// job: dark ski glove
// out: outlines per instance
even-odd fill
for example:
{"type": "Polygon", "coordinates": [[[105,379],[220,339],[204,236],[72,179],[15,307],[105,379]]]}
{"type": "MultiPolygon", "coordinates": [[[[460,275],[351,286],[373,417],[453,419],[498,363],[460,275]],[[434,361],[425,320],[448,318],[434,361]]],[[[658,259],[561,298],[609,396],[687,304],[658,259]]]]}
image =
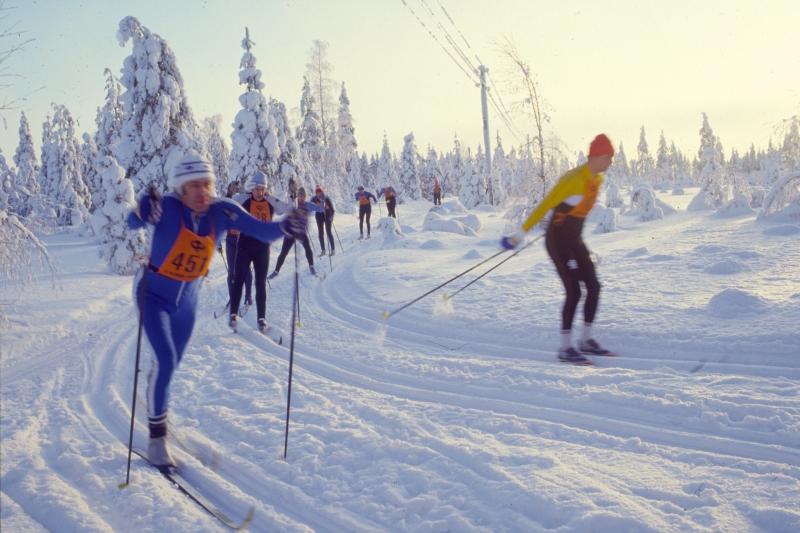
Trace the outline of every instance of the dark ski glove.
{"type": "Polygon", "coordinates": [[[284,233],[289,236],[295,238],[301,237],[306,234],[308,222],[308,209],[305,205],[301,204],[288,214],[290,215],[281,223],[281,228],[284,233]]]}
{"type": "Polygon", "coordinates": [[[160,199],[149,195],[143,196],[136,209],[136,211],[140,219],[146,223],[155,224],[159,222],[162,211],[160,199]]]}

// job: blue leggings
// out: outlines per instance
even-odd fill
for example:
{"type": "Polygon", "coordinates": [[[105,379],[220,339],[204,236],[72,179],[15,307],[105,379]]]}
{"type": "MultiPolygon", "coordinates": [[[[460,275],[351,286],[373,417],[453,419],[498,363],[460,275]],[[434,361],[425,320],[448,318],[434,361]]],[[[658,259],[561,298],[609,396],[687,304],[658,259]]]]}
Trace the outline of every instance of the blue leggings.
{"type": "MultiPolygon", "coordinates": [[[[173,373],[180,362],[192,332],[196,313],[196,291],[188,290],[181,296],[177,305],[173,302],[168,302],[162,297],[151,292],[148,284],[145,296],[145,305],[143,319],[143,326],[153,350],[152,366],[149,375],[146,395],[148,415],[152,421],[162,418],[167,411],[169,395],[169,386],[173,373]]],[[[136,301],[141,301],[141,286],[139,281],[136,285],[137,290],[136,301]]],[[[152,272],[149,272],[148,276],[158,276],[152,272]]]]}

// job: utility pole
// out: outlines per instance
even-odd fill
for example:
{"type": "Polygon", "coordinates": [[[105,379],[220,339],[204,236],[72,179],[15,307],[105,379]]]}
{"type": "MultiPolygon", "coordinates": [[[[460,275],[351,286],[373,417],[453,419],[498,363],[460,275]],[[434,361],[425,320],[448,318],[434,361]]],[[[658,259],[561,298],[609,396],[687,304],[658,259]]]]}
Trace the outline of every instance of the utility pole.
{"type": "Polygon", "coordinates": [[[481,100],[482,106],[483,128],[485,151],[485,171],[488,184],[488,188],[491,206],[494,205],[493,191],[491,175],[491,154],[489,138],[488,112],[487,101],[487,88],[485,75],[489,69],[482,65],[476,67],[480,74],[481,100]]]}

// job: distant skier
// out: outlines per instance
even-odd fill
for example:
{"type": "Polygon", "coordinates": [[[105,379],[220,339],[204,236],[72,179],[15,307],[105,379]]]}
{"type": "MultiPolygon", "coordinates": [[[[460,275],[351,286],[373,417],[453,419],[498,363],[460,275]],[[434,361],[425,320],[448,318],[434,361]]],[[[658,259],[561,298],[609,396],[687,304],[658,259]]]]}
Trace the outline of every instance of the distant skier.
{"type": "Polygon", "coordinates": [[[394,188],[390,186],[381,189],[378,192],[377,198],[384,196],[386,200],[386,204],[388,212],[388,216],[396,218],[396,192],[394,188]]]}
{"type": "Polygon", "coordinates": [[[315,213],[315,217],[318,229],[321,252],[320,256],[324,256],[326,252],[324,226],[327,233],[328,240],[330,244],[330,255],[335,255],[335,249],[332,231],[333,220],[335,213],[334,206],[330,198],[326,196],[321,186],[317,185],[315,192],[315,196],[311,198],[310,202],[318,206],[323,206],[324,210],[322,213],[315,213]]]}
{"type": "Polygon", "coordinates": [[[377,204],[377,198],[371,193],[365,190],[364,186],[359,186],[358,191],[355,195],[355,199],[359,204],[359,219],[360,239],[363,239],[363,230],[364,220],[366,216],[367,232],[367,238],[370,237],[371,230],[370,226],[371,208],[371,200],[374,200],[377,204]]]}
{"type": "MultiPolygon", "coordinates": [[[[236,252],[239,236],[239,231],[232,230],[226,233],[225,246],[225,253],[227,269],[227,281],[229,296],[228,306],[230,306],[230,297],[233,287],[236,252]]],[[[252,284],[253,280],[252,271],[248,268],[245,274],[244,284],[245,288],[245,305],[248,306],[252,304],[252,284]]],[[[238,183],[233,182],[229,184],[226,198],[233,198],[238,188],[238,183]]]]}
{"type": "Polygon", "coordinates": [[[566,289],[566,297],[562,312],[561,346],[558,355],[560,361],[578,364],[592,364],[583,354],[609,356],[613,354],[599,346],[592,336],[592,325],[598,305],[600,289],[592,256],[583,241],[581,235],[584,223],[595,202],[603,177],[602,173],[610,166],[614,153],[613,145],[605,134],[600,134],[590,144],[588,159],[585,164],[564,174],[550,192],[513,236],[503,238],[500,244],[507,249],[513,249],[523,241],[526,233],[552,209],[554,210],[545,235],[546,248],[566,289]],[[579,346],[580,352],[573,347],[571,330],[574,316],[581,294],[580,282],[584,282],[587,293],[584,305],[584,324],[582,338],[579,346]]]}
{"type": "Polygon", "coordinates": [[[281,224],[260,222],[250,216],[235,201],[213,197],[215,175],[211,163],[195,152],[190,152],[171,171],[167,184],[173,192],[161,198],[146,193],[140,200],[136,208],[127,215],[127,225],[135,230],[149,224],[153,226],[152,239],[144,299],[141,290],[145,269],[140,270],[135,282],[137,306],[143,306],[143,326],[154,352],[147,388],[147,405],[150,433],[147,458],[156,466],[176,465],[167,446],[167,421],[169,386],[172,376],[183,355],[193,329],[201,280],[207,273],[217,242],[224,232],[234,229],[267,243],[283,235],[305,235],[308,214],[300,206],[281,224]]]}
{"type": "MultiPolygon", "coordinates": [[[[296,241],[300,242],[304,248],[309,267],[309,270],[312,275],[317,275],[314,265],[314,260],[312,250],[309,242],[307,232],[301,235],[285,236],[284,238],[281,251],[277,259],[274,271],[270,274],[269,279],[273,279],[278,276],[284,262],[289,252],[292,248],[296,241]]],[[[303,208],[305,212],[311,211],[318,212],[323,212],[323,208],[306,201],[306,188],[300,187],[296,194],[291,194],[291,198],[297,202],[297,209],[303,208]]]]}
{"type": "MultiPolygon", "coordinates": [[[[255,271],[255,290],[258,330],[264,333],[268,328],[266,320],[267,280],[269,261],[270,244],[262,242],[256,238],[242,234],[238,240],[234,270],[234,281],[231,293],[231,301],[229,326],[234,330],[238,329],[239,308],[245,277],[252,264],[255,271]]],[[[263,222],[271,222],[275,213],[290,212],[293,206],[280,201],[277,197],[266,194],[267,178],[262,172],[256,172],[248,181],[245,188],[249,194],[236,195],[233,199],[239,203],[251,215],[263,222]]]]}
{"type": "Polygon", "coordinates": [[[441,205],[441,196],[442,198],[441,189],[438,179],[434,179],[433,195],[433,199],[434,205],[441,205]]]}

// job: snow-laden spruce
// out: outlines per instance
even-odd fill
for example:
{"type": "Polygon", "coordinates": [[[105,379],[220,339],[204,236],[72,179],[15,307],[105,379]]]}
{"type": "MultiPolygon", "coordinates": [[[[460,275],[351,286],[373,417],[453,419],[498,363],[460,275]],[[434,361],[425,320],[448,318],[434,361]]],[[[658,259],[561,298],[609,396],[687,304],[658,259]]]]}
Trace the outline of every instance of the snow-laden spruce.
{"type": "Polygon", "coordinates": [[[15,188],[20,195],[17,205],[11,204],[15,211],[21,216],[27,216],[33,207],[26,201],[31,197],[39,193],[40,187],[37,177],[39,166],[36,156],[29,124],[24,112],[21,115],[19,131],[19,142],[13,158],[16,167],[15,188]]]}
{"type": "Polygon", "coordinates": [[[135,18],[128,16],[120,22],[117,36],[120,46],[125,46],[128,41],[132,41],[131,55],[124,60],[120,82],[126,90],[120,98],[123,103],[125,119],[122,130],[120,143],[114,152],[116,159],[126,171],[138,194],[153,184],[159,191],[166,191],[169,172],[190,150],[201,151],[202,147],[196,136],[196,124],[185,94],[183,78],[178,68],[175,55],[166,40],[152,32],[135,18]]]}
{"type": "Polygon", "coordinates": [[[104,107],[98,108],[95,121],[97,128],[94,140],[99,157],[113,155],[121,140],[125,109],[120,97],[122,91],[122,87],[117,77],[113,75],[110,69],[106,68],[103,74],[107,75],[105,88],[106,92],[104,107]]]}
{"type": "Polygon", "coordinates": [[[95,234],[102,240],[97,253],[107,261],[111,271],[120,275],[133,275],[141,264],[142,258],[147,256],[146,236],[143,230],[134,230],[128,227],[125,220],[126,213],[136,205],[135,192],[131,180],[125,178],[125,171],[112,156],[104,156],[97,161],[96,173],[101,176],[106,197],[102,209],[95,212],[91,221],[95,234]]]}
{"type": "Polygon", "coordinates": [[[303,153],[307,159],[306,177],[310,184],[316,184],[320,178],[324,156],[323,133],[317,113],[314,106],[315,102],[308,80],[304,77],[300,107],[301,124],[297,127],[295,136],[303,153]]]}
{"type": "Polygon", "coordinates": [[[355,129],[352,123],[352,116],[349,109],[350,102],[345,87],[345,82],[341,83],[341,91],[339,99],[340,105],[338,119],[338,140],[340,148],[346,156],[351,155],[357,148],[357,143],[354,134],[355,129]]]}
{"type": "Polygon", "coordinates": [[[401,157],[401,167],[399,179],[400,190],[398,191],[402,198],[410,200],[422,200],[422,194],[420,186],[419,172],[417,166],[417,150],[414,141],[414,135],[411,133],[404,137],[404,145],[401,157]]]}
{"type": "Polygon", "coordinates": [[[56,212],[56,221],[59,226],[79,225],[88,218],[91,201],[89,191],[81,174],[81,155],[80,146],[76,138],[75,123],[66,106],[53,104],[54,117],[43,124],[42,163],[38,180],[41,186],[41,193],[45,201],[52,205],[56,212]]]}
{"type": "Polygon", "coordinates": [[[300,186],[304,185],[306,171],[303,154],[292,132],[288,119],[285,104],[274,99],[269,102],[270,113],[275,123],[275,129],[281,151],[278,161],[278,166],[275,175],[273,194],[282,198],[288,190],[289,181],[293,180],[300,186]]]}
{"type": "Polygon", "coordinates": [[[261,77],[261,70],[256,67],[256,59],[252,52],[255,43],[249,39],[249,30],[246,29],[246,35],[241,44],[245,52],[240,60],[239,84],[245,86],[245,92],[239,96],[239,102],[242,108],[235,117],[231,137],[232,144],[229,162],[229,181],[238,183],[242,189],[250,177],[261,170],[268,177],[274,175],[278,167],[278,159],[281,153],[274,119],[270,114],[266,100],[261,91],[264,87],[261,77]]]}
{"type": "MultiPolygon", "coordinates": [[[[398,181],[396,169],[393,160],[391,151],[385,133],[384,135],[383,144],[377,168],[376,179],[376,188],[393,187],[397,189],[398,181]]],[[[403,191],[398,191],[399,195],[403,191]]]]}
{"type": "Polygon", "coordinates": [[[222,119],[222,115],[216,115],[213,117],[207,117],[203,119],[200,130],[203,143],[206,152],[212,165],[216,178],[215,185],[218,196],[223,197],[226,195],[229,181],[229,162],[230,152],[221,135],[220,130],[222,119]]]}
{"type": "Polygon", "coordinates": [[[102,181],[95,170],[98,158],[98,150],[93,138],[87,132],[82,135],[83,142],[81,145],[81,174],[89,192],[90,197],[89,210],[93,213],[96,209],[101,208],[104,201],[105,194],[102,188],[102,181]]]}
{"type": "Polygon", "coordinates": [[[463,173],[461,179],[461,184],[459,192],[459,198],[461,202],[467,209],[471,209],[483,203],[484,202],[486,186],[485,179],[468,150],[463,173]]]}

